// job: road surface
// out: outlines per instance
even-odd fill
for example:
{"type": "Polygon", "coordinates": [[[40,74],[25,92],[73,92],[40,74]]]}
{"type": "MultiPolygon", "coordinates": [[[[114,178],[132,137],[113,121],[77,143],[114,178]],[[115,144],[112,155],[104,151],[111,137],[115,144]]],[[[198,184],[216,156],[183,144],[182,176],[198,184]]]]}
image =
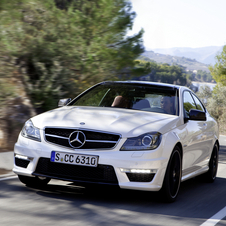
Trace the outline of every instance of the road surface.
{"type": "Polygon", "coordinates": [[[221,145],[220,152],[219,167],[216,181],[211,184],[206,183],[198,178],[183,182],[180,191],[178,198],[175,203],[168,204],[160,201],[156,193],[111,189],[107,189],[87,191],[83,188],[74,186],[71,183],[52,180],[48,186],[44,189],[37,189],[24,186],[15,176],[8,178],[0,178],[0,226],[20,226],[60,225],[67,226],[71,225],[88,226],[149,226],[153,225],[170,226],[182,225],[191,226],[198,225],[207,226],[211,226],[215,225],[219,226],[226,225],[226,145],[221,145]]]}

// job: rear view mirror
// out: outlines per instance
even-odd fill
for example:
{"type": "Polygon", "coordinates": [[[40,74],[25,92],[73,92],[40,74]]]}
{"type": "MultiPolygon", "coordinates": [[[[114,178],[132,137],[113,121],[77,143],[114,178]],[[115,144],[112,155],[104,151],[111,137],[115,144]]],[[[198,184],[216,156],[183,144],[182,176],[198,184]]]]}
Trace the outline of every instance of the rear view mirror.
{"type": "Polygon", "coordinates": [[[58,103],[58,107],[62,107],[67,105],[71,100],[71,98],[68,98],[64,99],[60,99],[58,103]]]}
{"type": "Polygon", "coordinates": [[[204,121],[206,121],[206,113],[202,111],[195,109],[191,109],[189,112],[189,120],[204,121]]]}

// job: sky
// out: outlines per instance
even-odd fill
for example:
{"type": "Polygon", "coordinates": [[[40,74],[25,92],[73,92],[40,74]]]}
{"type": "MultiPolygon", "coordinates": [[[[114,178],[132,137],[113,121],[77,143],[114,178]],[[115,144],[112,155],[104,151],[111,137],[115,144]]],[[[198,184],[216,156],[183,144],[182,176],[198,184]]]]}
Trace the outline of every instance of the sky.
{"type": "Polygon", "coordinates": [[[143,36],[144,45],[147,51],[158,48],[189,47],[194,48],[212,46],[221,46],[226,45],[226,0],[129,0],[132,4],[132,11],[136,12],[136,17],[133,26],[133,30],[128,33],[128,35],[137,34],[142,27],[145,32],[143,36]]]}

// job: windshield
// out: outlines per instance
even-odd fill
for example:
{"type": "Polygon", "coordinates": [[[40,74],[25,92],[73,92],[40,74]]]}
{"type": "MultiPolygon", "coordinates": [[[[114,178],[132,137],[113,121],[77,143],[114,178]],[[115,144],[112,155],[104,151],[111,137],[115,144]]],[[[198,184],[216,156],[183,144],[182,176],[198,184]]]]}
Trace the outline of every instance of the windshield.
{"type": "Polygon", "coordinates": [[[125,108],[135,110],[147,111],[174,115],[178,115],[178,102],[177,89],[165,86],[158,86],[128,83],[109,83],[100,84],[90,89],[82,94],[72,101],[69,105],[78,106],[87,106],[104,107],[125,108]]]}

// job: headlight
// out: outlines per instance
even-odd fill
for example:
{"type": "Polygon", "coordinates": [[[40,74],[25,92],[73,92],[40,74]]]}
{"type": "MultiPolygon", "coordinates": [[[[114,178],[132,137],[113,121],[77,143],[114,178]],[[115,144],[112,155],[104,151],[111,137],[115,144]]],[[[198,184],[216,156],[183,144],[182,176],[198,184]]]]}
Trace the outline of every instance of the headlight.
{"type": "Polygon", "coordinates": [[[41,141],[40,132],[38,128],[34,127],[34,126],[31,120],[28,120],[25,124],[22,130],[22,136],[26,137],[27,138],[32,139],[37,141],[41,141]]]}
{"type": "Polygon", "coordinates": [[[152,133],[147,133],[139,136],[137,137],[132,138],[128,138],[121,148],[120,150],[123,151],[133,151],[138,150],[136,151],[148,150],[152,150],[158,147],[161,141],[161,134],[157,132],[150,132],[152,133]]]}

